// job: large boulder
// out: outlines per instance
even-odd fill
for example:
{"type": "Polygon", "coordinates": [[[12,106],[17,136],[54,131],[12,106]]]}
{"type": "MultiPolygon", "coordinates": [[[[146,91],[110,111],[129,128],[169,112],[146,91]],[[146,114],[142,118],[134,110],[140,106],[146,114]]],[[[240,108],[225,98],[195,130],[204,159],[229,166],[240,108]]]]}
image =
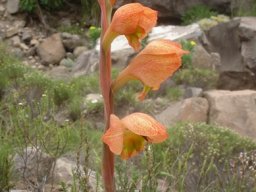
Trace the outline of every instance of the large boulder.
{"type": "Polygon", "coordinates": [[[47,65],[52,64],[57,64],[64,58],[66,53],[64,47],[62,43],[61,37],[59,33],[56,33],[47,38],[38,46],[37,51],[37,52],[41,59],[44,65],[45,64],[47,65]]]}
{"type": "Polygon", "coordinates": [[[221,89],[237,90],[240,89],[256,89],[256,58],[255,54],[256,48],[256,17],[244,17],[240,18],[235,18],[229,22],[221,23],[218,25],[211,28],[206,34],[209,44],[207,48],[210,52],[219,52],[221,59],[221,65],[217,68],[220,73],[220,78],[218,84],[218,88],[221,89]]]}
{"type": "Polygon", "coordinates": [[[176,123],[181,121],[196,122],[207,122],[207,117],[208,111],[209,105],[208,107],[208,102],[205,98],[199,97],[192,97],[175,103],[170,105],[169,107],[162,112],[160,114],[156,115],[156,119],[158,120],[166,126],[174,125],[176,123]]]}
{"type": "Polygon", "coordinates": [[[244,136],[248,136],[256,139],[256,91],[250,90],[233,91],[215,90],[211,91],[205,92],[205,96],[208,100],[210,108],[209,111],[209,123],[217,124],[223,126],[227,127],[239,133],[244,136]]]}

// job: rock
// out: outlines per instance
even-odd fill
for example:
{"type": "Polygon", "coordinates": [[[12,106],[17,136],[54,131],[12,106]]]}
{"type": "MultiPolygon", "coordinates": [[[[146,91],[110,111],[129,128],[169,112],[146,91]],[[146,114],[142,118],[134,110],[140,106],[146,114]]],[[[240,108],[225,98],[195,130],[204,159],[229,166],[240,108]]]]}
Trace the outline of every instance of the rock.
{"type": "Polygon", "coordinates": [[[239,133],[243,136],[247,136],[256,139],[256,91],[251,90],[233,91],[214,90],[205,92],[205,96],[208,101],[210,106],[209,115],[209,123],[217,124],[231,129],[238,133],[239,133]]]}
{"type": "Polygon", "coordinates": [[[0,4],[0,16],[4,15],[5,9],[5,7],[4,6],[0,4]]]}
{"type": "Polygon", "coordinates": [[[5,35],[8,39],[9,38],[13,36],[18,34],[19,32],[19,28],[15,27],[10,27],[12,28],[8,28],[5,33],[5,35]]]}
{"type": "MultiPolygon", "coordinates": [[[[195,24],[190,25],[186,26],[178,26],[174,25],[164,26],[160,26],[154,27],[148,36],[148,40],[146,41],[150,41],[161,38],[173,40],[173,41],[183,39],[191,39],[191,38],[195,39],[199,38],[202,34],[202,31],[199,25],[195,23],[195,24]]],[[[133,51],[133,50],[129,45],[126,38],[123,36],[118,36],[113,42],[111,45],[111,51],[112,53],[122,51],[133,51]]],[[[95,48],[98,51],[100,51],[100,42],[98,41],[95,48]]]]}
{"type": "Polygon", "coordinates": [[[76,58],[80,56],[78,55],[82,55],[80,54],[86,51],[88,51],[88,48],[84,46],[80,46],[75,48],[73,53],[76,58]]]}
{"type": "Polygon", "coordinates": [[[19,46],[21,42],[19,36],[15,36],[11,38],[12,45],[16,47],[20,47],[19,46]]]}
{"type": "Polygon", "coordinates": [[[207,122],[207,115],[209,107],[208,102],[205,98],[198,97],[194,97],[192,98],[186,99],[182,101],[180,101],[170,105],[169,107],[162,112],[160,114],[156,115],[156,119],[160,121],[162,123],[167,127],[173,125],[178,122],[182,121],[197,122],[207,122]]]}
{"type": "MultiPolygon", "coordinates": [[[[72,182],[74,181],[73,176],[74,173],[78,171],[83,175],[81,176],[85,176],[85,174],[83,168],[80,166],[77,168],[76,162],[75,162],[64,157],[57,159],[54,171],[55,181],[55,183],[59,183],[63,182],[68,186],[73,184],[72,182]]],[[[96,174],[94,171],[90,170],[88,170],[88,183],[87,183],[91,189],[90,191],[96,191],[97,183],[98,183],[97,179],[96,174]]],[[[103,190],[98,190],[101,191],[103,190]]]]}
{"type": "Polygon", "coordinates": [[[17,13],[19,10],[19,8],[20,0],[8,0],[6,6],[6,10],[7,8],[8,13],[13,14],[17,13]]]}
{"type": "Polygon", "coordinates": [[[28,29],[23,29],[22,32],[21,40],[27,44],[29,44],[33,37],[32,33],[33,32],[28,29]]]}
{"type": "Polygon", "coordinates": [[[190,25],[184,26],[178,26],[174,25],[164,26],[160,26],[154,27],[149,35],[148,41],[152,41],[153,40],[162,38],[167,39],[174,40],[172,41],[183,39],[196,39],[202,35],[202,31],[199,25],[195,23],[190,25]]]}
{"type": "Polygon", "coordinates": [[[46,65],[59,63],[65,56],[65,50],[62,43],[61,39],[60,34],[56,33],[46,39],[37,47],[37,52],[41,59],[43,63],[47,64],[46,65]]]}
{"type": "MultiPolygon", "coordinates": [[[[112,53],[115,52],[126,50],[131,50],[132,52],[132,48],[129,45],[127,39],[126,40],[125,36],[119,36],[115,39],[114,40],[111,45],[111,51],[112,53]]],[[[95,47],[95,48],[99,53],[100,49],[100,41],[97,41],[97,43],[95,47]]]]}
{"type": "Polygon", "coordinates": [[[103,103],[103,98],[101,94],[98,94],[92,93],[87,95],[86,94],[85,103],[94,103],[92,104],[99,103],[103,103]]]}
{"type": "Polygon", "coordinates": [[[69,79],[70,77],[71,70],[68,68],[64,66],[56,66],[58,67],[53,67],[52,69],[47,72],[49,76],[53,78],[54,79],[69,79]]]}
{"type": "Polygon", "coordinates": [[[14,157],[14,167],[13,167],[16,179],[19,180],[23,178],[24,177],[25,178],[32,183],[35,183],[42,184],[46,182],[49,176],[51,168],[52,168],[53,158],[52,158],[48,155],[42,152],[39,148],[32,147],[28,147],[20,154],[16,154],[14,157]]]}
{"type": "Polygon", "coordinates": [[[61,33],[62,40],[63,44],[66,49],[66,50],[71,51],[72,51],[77,47],[82,46],[86,44],[86,41],[83,39],[78,35],[71,34],[64,32],[65,33],[61,33]]]}
{"type": "Polygon", "coordinates": [[[198,97],[202,96],[203,92],[203,89],[202,88],[194,87],[187,87],[185,90],[184,94],[184,98],[198,97]]]}
{"type": "MultiPolygon", "coordinates": [[[[256,50],[256,35],[255,36],[255,37],[249,41],[246,41],[242,42],[241,53],[245,66],[252,70],[256,75],[256,54],[255,56],[256,50]]],[[[256,33],[256,31],[255,29],[255,35],[256,33]]],[[[256,25],[256,22],[255,23],[256,25]]]]}
{"type": "Polygon", "coordinates": [[[243,17],[241,18],[236,18],[228,22],[219,24],[216,26],[211,28],[206,34],[208,40],[210,44],[210,46],[206,48],[211,52],[217,52],[220,54],[221,62],[220,66],[217,69],[220,74],[218,82],[218,89],[227,89],[231,90],[246,89],[256,89],[256,84],[255,80],[256,72],[256,58],[255,54],[256,48],[256,18],[250,17],[243,17]]]}
{"type": "Polygon", "coordinates": [[[194,66],[200,68],[212,69],[213,70],[220,66],[220,57],[218,53],[212,54],[208,53],[204,48],[202,45],[199,44],[195,46],[192,53],[192,66],[194,66]],[[217,55],[219,56],[216,56],[217,55]]]}
{"type": "Polygon", "coordinates": [[[30,41],[30,45],[33,46],[37,47],[39,45],[39,41],[35,39],[33,39],[30,41]]]}
{"type": "Polygon", "coordinates": [[[68,58],[65,58],[61,60],[59,65],[62,66],[66,66],[64,67],[70,68],[74,66],[74,61],[72,59],[68,58]]]}
{"type": "Polygon", "coordinates": [[[20,42],[19,47],[23,50],[25,51],[30,49],[29,48],[26,44],[22,43],[21,44],[20,42]]]}
{"type": "Polygon", "coordinates": [[[88,74],[92,72],[95,72],[98,66],[99,60],[99,54],[98,52],[94,50],[89,50],[91,51],[84,52],[79,56],[75,62],[74,66],[71,73],[73,77],[76,77],[88,74]]]}

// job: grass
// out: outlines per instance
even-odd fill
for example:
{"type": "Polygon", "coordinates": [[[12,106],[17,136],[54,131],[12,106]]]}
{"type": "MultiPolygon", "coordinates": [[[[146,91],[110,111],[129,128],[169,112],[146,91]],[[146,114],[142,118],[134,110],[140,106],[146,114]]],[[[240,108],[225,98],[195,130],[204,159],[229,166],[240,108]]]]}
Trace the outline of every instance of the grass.
{"type": "Polygon", "coordinates": [[[231,3],[233,3],[232,10],[231,8],[231,13],[233,17],[240,16],[238,17],[245,16],[256,16],[256,1],[254,0],[247,0],[242,2],[237,0],[235,0],[231,3]]]}
{"type": "Polygon", "coordinates": [[[212,16],[216,16],[217,14],[218,13],[212,10],[208,7],[204,5],[199,4],[192,7],[185,12],[181,19],[183,24],[186,25],[191,24],[200,20],[204,18],[210,18],[212,16]]]}

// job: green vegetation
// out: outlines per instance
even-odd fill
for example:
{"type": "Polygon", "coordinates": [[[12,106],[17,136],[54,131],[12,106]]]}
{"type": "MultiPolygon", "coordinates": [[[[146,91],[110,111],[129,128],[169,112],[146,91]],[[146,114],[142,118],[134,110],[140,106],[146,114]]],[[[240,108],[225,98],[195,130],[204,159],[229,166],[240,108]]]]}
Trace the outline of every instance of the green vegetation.
{"type": "Polygon", "coordinates": [[[195,5],[197,6],[192,7],[186,11],[184,15],[183,15],[181,19],[183,24],[186,25],[199,21],[201,19],[206,18],[210,18],[212,16],[216,16],[217,14],[217,12],[213,11],[208,7],[204,5],[195,5]]]}
{"type": "Polygon", "coordinates": [[[32,12],[38,7],[36,6],[41,6],[48,9],[52,9],[52,10],[60,8],[63,5],[64,1],[62,0],[38,0],[40,1],[34,0],[21,0],[20,3],[21,9],[28,12],[32,12]]]}
{"type": "MultiPolygon", "coordinates": [[[[4,45],[0,45],[0,88],[1,92],[0,103],[0,190],[7,191],[15,185],[15,179],[13,161],[15,154],[21,154],[28,147],[39,147],[42,152],[47,153],[51,158],[56,159],[71,152],[77,152],[78,158],[82,152],[85,156],[83,161],[77,161],[77,165],[81,165],[85,171],[90,169],[95,171],[98,179],[101,172],[101,167],[100,163],[102,142],[101,143],[102,130],[95,129],[95,118],[102,120],[103,107],[102,103],[84,103],[84,97],[90,93],[98,93],[98,73],[73,79],[69,81],[52,80],[42,74],[24,66],[16,59],[10,55],[4,45]],[[57,120],[56,115],[65,112],[62,120],[57,120]]],[[[149,191],[156,191],[157,186],[166,186],[167,191],[256,191],[255,160],[251,158],[256,149],[256,143],[248,139],[243,138],[224,128],[212,125],[183,123],[169,128],[169,139],[161,144],[148,146],[144,153],[128,161],[124,162],[116,157],[117,164],[116,173],[118,191],[127,192],[136,190],[149,191]],[[164,184],[157,185],[160,180],[164,184]],[[248,158],[250,163],[245,163],[248,158]]],[[[116,97],[121,106],[116,106],[124,112],[128,110],[137,110],[141,107],[136,101],[136,94],[143,89],[138,82],[131,82],[128,86],[120,90],[116,97]],[[130,105],[135,108],[130,109],[130,105]]],[[[62,190],[67,191],[71,188],[75,192],[88,190],[88,178],[74,169],[73,185],[69,186],[64,183],[59,183],[62,190]]],[[[177,88],[171,88],[167,94],[172,100],[180,97],[181,91],[177,88]]],[[[177,73],[184,73],[188,70],[193,70],[198,72],[188,75],[194,80],[200,72],[196,69],[184,68],[177,73]]],[[[36,183],[27,183],[27,178],[22,179],[35,191],[36,183]]],[[[38,183],[42,178],[38,174],[35,179],[38,183]]],[[[113,69],[113,76],[117,76],[117,70],[113,69]]],[[[101,188],[101,183],[97,181],[97,188],[101,188]]],[[[205,78],[210,74],[203,74],[205,78]]]]}
{"type": "Polygon", "coordinates": [[[233,17],[238,16],[256,16],[256,0],[248,0],[242,1],[234,0],[233,3],[233,5],[231,11],[233,17]]]}
{"type": "Polygon", "coordinates": [[[100,27],[92,26],[91,26],[88,31],[87,34],[89,38],[89,39],[91,42],[93,48],[96,44],[98,38],[100,37],[101,33],[101,29],[100,27]]]}
{"type": "Polygon", "coordinates": [[[182,69],[180,70],[174,75],[173,80],[178,84],[183,84],[188,86],[199,87],[206,89],[210,89],[216,87],[216,85],[218,78],[218,74],[214,71],[209,69],[193,68],[190,68],[186,69],[182,69]]]}
{"type": "Polygon", "coordinates": [[[71,34],[75,34],[83,36],[85,35],[85,30],[81,27],[83,26],[81,26],[77,24],[78,25],[74,25],[68,26],[62,25],[57,28],[57,31],[62,32],[66,32],[71,34]]]}
{"type": "Polygon", "coordinates": [[[117,160],[118,165],[117,172],[118,176],[117,181],[119,187],[119,191],[135,191],[140,183],[142,191],[156,191],[158,180],[159,179],[163,182],[162,186],[166,187],[166,191],[253,191],[256,189],[255,180],[256,182],[255,169],[251,171],[248,165],[245,169],[242,164],[242,160],[239,155],[245,152],[249,153],[256,149],[256,144],[248,139],[240,137],[227,129],[215,126],[203,124],[197,124],[183,123],[170,128],[169,131],[170,138],[162,144],[149,146],[144,155],[141,156],[125,163],[121,163],[117,160]],[[240,168],[243,172],[239,172],[240,168]]]}

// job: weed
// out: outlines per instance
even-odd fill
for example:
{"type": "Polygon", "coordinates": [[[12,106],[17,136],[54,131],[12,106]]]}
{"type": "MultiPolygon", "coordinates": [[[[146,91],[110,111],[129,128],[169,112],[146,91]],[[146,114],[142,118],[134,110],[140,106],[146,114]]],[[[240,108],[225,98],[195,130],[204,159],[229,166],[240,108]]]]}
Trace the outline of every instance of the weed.
{"type": "Polygon", "coordinates": [[[201,19],[206,18],[210,18],[212,16],[216,16],[217,14],[217,12],[213,11],[208,7],[204,5],[197,5],[193,7],[192,7],[185,12],[181,19],[183,24],[186,25],[199,21],[201,19]]]}
{"type": "Polygon", "coordinates": [[[57,31],[62,32],[67,32],[67,33],[79,35],[84,36],[85,34],[85,32],[83,28],[81,27],[83,26],[78,25],[74,25],[68,26],[62,25],[58,27],[57,30],[57,31]]]}
{"type": "Polygon", "coordinates": [[[91,26],[88,31],[87,34],[89,38],[89,39],[91,42],[93,48],[96,44],[98,38],[100,37],[101,33],[101,29],[100,27],[92,26],[91,26]]]}
{"type": "Polygon", "coordinates": [[[237,0],[233,0],[232,3],[231,12],[233,17],[240,16],[238,17],[245,16],[256,16],[256,1],[254,0],[247,0],[242,2],[237,0]]]}
{"type": "Polygon", "coordinates": [[[188,86],[201,87],[207,89],[214,88],[217,82],[218,76],[218,74],[214,71],[209,69],[193,68],[187,68],[189,69],[184,69],[177,71],[173,77],[173,80],[178,84],[183,84],[188,86]]]}

